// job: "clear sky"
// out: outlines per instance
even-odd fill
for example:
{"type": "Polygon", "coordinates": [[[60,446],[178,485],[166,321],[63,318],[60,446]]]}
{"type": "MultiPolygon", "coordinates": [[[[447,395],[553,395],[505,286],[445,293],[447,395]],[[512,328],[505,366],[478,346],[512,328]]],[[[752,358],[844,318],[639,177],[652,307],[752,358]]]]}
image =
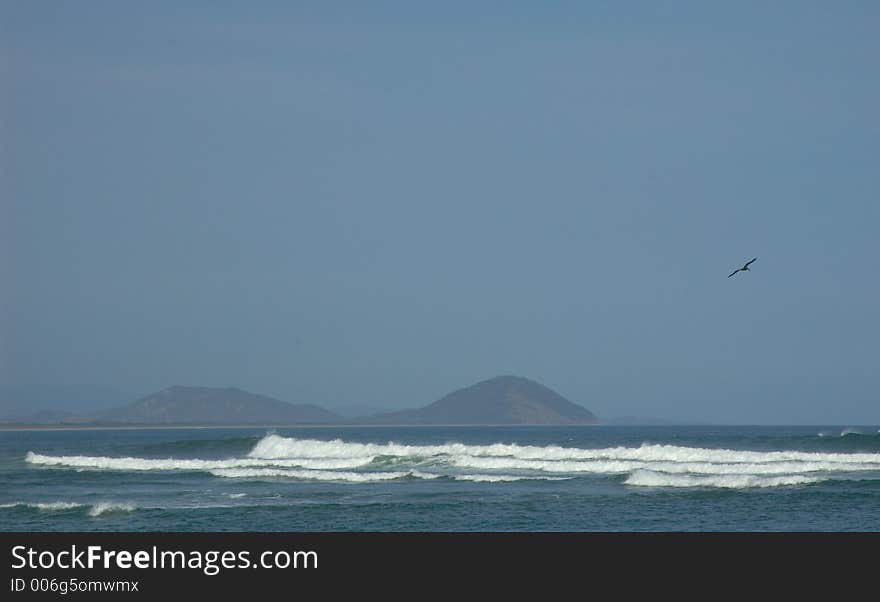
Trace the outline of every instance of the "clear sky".
{"type": "Polygon", "coordinates": [[[377,405],[391,409],[424,406],[447,392],[499,374],[517,374],[537,380],[605,418],[625,415],[728,423],[880,423],[880,62],[880,4],[873,2],[744,2],[1,2],[0,18],[0,384],[91,384],[118,388],[138,397],[173,384],[235,386],[294,402],[377,405]],[[750,272],[726,275],[755,256],[750,272]]]}

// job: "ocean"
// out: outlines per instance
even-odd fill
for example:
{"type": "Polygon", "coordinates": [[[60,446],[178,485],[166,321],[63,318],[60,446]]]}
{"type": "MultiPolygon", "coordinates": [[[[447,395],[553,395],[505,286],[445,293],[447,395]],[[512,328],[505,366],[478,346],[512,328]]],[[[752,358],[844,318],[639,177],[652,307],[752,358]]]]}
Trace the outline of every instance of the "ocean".
{"type": "Polygon", "coordinates": [[[880,429],[876,426],[596,426],[398,427],[360,427],[13,430],[0,431],[0,531],[372,531],[389,532],[472,531],[704,531],[880,531],[880,429]]]}

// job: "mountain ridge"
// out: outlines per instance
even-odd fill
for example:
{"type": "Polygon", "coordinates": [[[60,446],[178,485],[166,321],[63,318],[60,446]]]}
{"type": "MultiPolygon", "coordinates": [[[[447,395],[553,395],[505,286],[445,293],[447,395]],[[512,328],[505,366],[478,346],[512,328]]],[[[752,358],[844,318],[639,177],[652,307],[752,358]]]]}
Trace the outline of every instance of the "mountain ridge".
{"type": "Polygon", "coordinates": [[[587,409],[566,399],[544,385],[524,377],[512,375],[500,375],[453,391],[425,407],[380,413],[367,416],[346,416],[313,404],[294,404],[234,387],[213,387],[174,385],[119,406],[78,414],[43,412],[33,414],[28,422],[38,424],[77,425],[262,425],[266,426],[299,425],[525,425],[598,424],[598,418],[587,409]]]}
{"type": "Polygon", "coordinates": [[[223,388],[175,385],[136,400],[128,404],[93,413],[87,416],[90,421],[107,423],[138,424],[265,424],[285,423],[296,424],[312,424],[332,422],[341,419],[340,415],[313,404],[294,404],[263,395],[256,394],[234,387],[223,388]]]}

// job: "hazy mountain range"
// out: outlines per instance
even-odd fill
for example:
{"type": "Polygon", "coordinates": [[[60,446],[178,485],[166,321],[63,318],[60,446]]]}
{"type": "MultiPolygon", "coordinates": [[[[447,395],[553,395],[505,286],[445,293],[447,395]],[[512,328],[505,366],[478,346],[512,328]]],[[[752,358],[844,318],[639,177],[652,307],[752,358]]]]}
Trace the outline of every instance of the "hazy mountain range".
{"type": "Polygon", "coordinates": [[[286,425],[337,424],[429,425],[434,424],[597,424],[598,418],[584,407],[566,399],[542,384],[523,377],[506,375],[495,377],[455,391],[422,408],[362,416],[345,416],[312,404],[294,404],[235,388],[173,386],[120,406],[80,413],[66,412],[43,412],[4,421],[53,424],[160,425],[194,424],[207,425],[232,424],[286,425]]]}
{"type": "Polygon", "coordinates": [[[173,386],[137,400],[129,404],[94,413],[83,418],[89,421],[109,423],[164,424],[298,424],[331,423],[341,420],[339,415],[312,404],[294,404],[235,388],[222,388],[173,386]]]}

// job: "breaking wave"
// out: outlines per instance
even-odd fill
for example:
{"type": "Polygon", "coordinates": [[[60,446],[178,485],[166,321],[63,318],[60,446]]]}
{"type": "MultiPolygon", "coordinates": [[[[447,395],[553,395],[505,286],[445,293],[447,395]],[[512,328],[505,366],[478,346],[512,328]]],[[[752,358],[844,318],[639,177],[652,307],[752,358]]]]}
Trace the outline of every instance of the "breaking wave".
{"type": "Polygon", "coordinates": [[[40,511],[41,512],[65,512],[75,510],[87,510],[87,514],[92,517],[97,517],[105,514],[112,513],[130,512],[138,509],[135,505],[127,503],[111,502],[99,502],[93,505],[80,503],[68,502],[58,501],[60,502],[16,502],[0,504],[0,508],[20,508],[40,511]]]}
{"type": "Polygon", "coordinates": [[[133,504],[108,502],[101,502],[92,506],[88,512],[89,515],[95,517],[110,513],[122,513],[134,511],[137,508],[133,504]]]}
{"type": "Polygon", "coordinates": [[[849,427],[845,427],[838,433],[831,431],[822,431],[818,433],[818,437],[841,437],[841,438],[850,436],[861,437],[875,437],[880,435],[880,430],[875,431],[871,430],[866,430],[862,428],[849,427]]]}
{"type": "Polygon", "coordinates": [[[395,443],[359,443],[340,440],[299,439],[269,434],[257,441],[244,456],[221,459],[82,456],[52,456],[28,451],[25,461],[36,466],[81,470],[141,471],[197,471],[221,478],[256,479],[279,479],[360,483],[446,478],[450,480],[495,483],[529,480],[571,479],[586,475],[623,475],[625,485],[649,487],[719,487],[742,488],[804,485],[836,478],[880,478],[880,453],[735,450],[652,444],[629,447],[582,448],[553,445],[536,446],[501,443],[474,445],[453,442],[440,445],[407,445],[395,443]]]}
{"type": "Polygon", "coordinates": [[[66,511],[78,508],[88,507],[83,504],[68,502],[11,502],[13,503],[0,504],[0,508],[24,508],[37,510],[47,512],[53,512],[66,511]]]}
{"type": "Polygon", "coordinates": [[[699,475],[671,474],[646,470],[636,470],[625,481],[626,485],[656,487],[695,487],[738,488],[755,488],[802,485],[820,482],[825,479],[801,475],[774,476],[770,477],[750,474],[722,475],[699,475]]]}
{"type": "Polygon", "coordinates": [[[215,476],[229,478],[257,478],[278,477],[302,480],[361,482],[369,482],[393,480],[407,477],[410,473],[400,472],[361,472],[339,471],[305,470],[280,469],[276,468],[229,468],[209,471],[215,476]]]}

